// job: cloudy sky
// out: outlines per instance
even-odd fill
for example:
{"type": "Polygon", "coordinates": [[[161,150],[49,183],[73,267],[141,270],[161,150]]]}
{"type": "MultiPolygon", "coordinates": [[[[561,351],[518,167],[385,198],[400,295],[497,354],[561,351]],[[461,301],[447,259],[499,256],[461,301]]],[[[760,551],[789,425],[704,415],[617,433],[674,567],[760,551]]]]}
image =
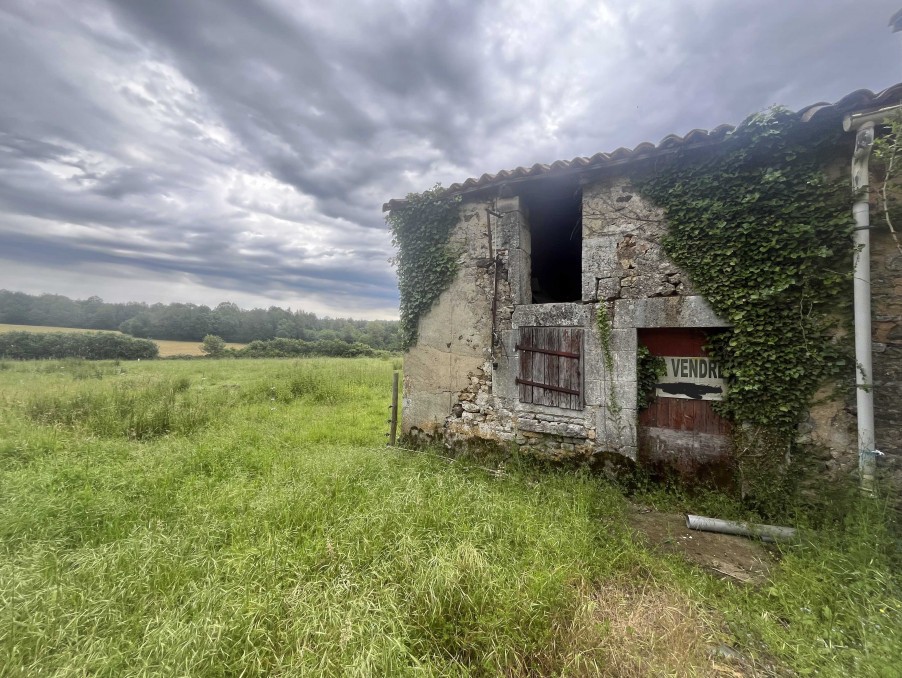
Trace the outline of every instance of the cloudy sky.
{"type": "Polygon", "coordinates": [[[244,307],[278,305],[340,316],[396,318],[397,301],[390,240],[380,207],[389,198],[497,170],[605,151],[739,120],[776,102],[796,109],[818,101],[834,101],[859,88],[879,90],[902,80],[902,36],[892,34],[886,24],[902,0],[629,0],[555,1],[307,0],[1,0],[0,5],[0,288],[120,301],[236,302],[244,307]]]}

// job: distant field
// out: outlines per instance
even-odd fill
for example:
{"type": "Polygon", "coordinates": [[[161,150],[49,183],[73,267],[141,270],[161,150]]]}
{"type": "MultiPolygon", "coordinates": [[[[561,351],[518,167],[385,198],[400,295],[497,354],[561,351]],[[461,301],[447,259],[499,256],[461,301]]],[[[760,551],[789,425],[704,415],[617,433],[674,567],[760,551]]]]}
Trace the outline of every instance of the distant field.
{"type": "MultiPolygon", "coordinates": [[[[204,355],[200,348],[200,342],[173,341],[165,340],[153,340],[159,347],[161,357],[165,357],[177,355],[204,355]]],[[[246,344],[232,343],[227,343],[226,346],[230,348],[241,348],[246,344]]]]}
{"type": "MultiPolygon", "coordinates": [[[[198,342],[159,340],[154,339],[154,343],[158,345],[161,358],[175,355],[203,355],[198,342]]],[[[67,333],[76,333],[102,331],[120,333],[112,330],[91,330],[76,328],[57,327],[4,324],[0,323],[0,333],[7,332],[18,332],[22,331],[40,333],[60,332],[67,333]]],[[[234,343],[226,343],[229,348],[241,348],[246,344],[234,343]]]]}

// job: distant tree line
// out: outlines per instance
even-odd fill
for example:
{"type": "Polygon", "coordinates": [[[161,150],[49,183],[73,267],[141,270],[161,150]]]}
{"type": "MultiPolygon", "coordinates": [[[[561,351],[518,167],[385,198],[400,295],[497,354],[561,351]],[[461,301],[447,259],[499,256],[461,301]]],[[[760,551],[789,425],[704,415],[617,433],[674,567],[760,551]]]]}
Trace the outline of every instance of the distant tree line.
{"type": "Polygon", "coordinates": [[[261,358],[270,357],[294,357],[317,356],[348,357],[373,357],[381,353],[362,342],[348,342],[333,340],[304,341],[303,340],[278,338],[266,341],[257,340],[250,343],[246,346],[231,352],[237,357],[261,358]]]}
{"type": "Polygon", "coordinates": [[[217,335],[227,342],[246,343],[276,339],[294,339],[309,342],[333,341],[349,344],[362,344],[376,350],[399,351],[400,343],[397,321],[374,321],[319,317],[314,313],[288,310],[273,306],[267,309],[245,310],[230,302],[224,302],[213,308],[204,305],[184,304],[107,303],[95,295],[85,300],[74,300],[61,295],[36,295],[0,290],[0,323],[81,328],[101,330],[117,330],[135,337],[143,338],[201,342],[206,335],[217,335]]]}
{"type": "Polygon", "coordinates": [[[108,332],[66,333],[7,332],[0,334],[0,359],[23,360],[79,358],[90,360],[122,359],[127,360],[152,359],[158,357],[158,346],[150,340],[134,338],[108,332]]]}

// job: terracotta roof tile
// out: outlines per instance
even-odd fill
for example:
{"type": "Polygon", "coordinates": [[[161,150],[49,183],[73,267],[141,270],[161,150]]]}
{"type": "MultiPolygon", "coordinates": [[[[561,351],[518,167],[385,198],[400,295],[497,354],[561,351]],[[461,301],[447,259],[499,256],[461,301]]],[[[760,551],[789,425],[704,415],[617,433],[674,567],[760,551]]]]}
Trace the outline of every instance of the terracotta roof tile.
{"type": "MultiPolygon", "coordinates": [[[[602,168],[617,164],[624,164],[682,148],[689,148],[722,142],[736,127],[724,123],[712,130],[694,129],[683,136],[672,134],[665,137],[656,145],[650,142],[644,142],[631,149],[621,147],[609,153],[600,152],[590,157],[577,157],[570,160],[559,160],[550,164],[535,164],[529,168],[519,167],[512,170],[502,170],[494,174],[487,173],[477,178],[470,178],[461,183],[454,183],[446,189],[445,194],[454,195],[483,189],[515,179],[525,179],[560,172],[602,168]]],[[[817,102],[796,112],[802,122],[825,118],[830,115],[839,116],[852,111],[875,108],[902,101],[902,83],[898,83],[876,94],[866,89],[858,90],[847,95],[835,103],[817,102]]],[[[403,199],[392,199],[383,205],[384,212],[401,206],[407,201],[403,199]]]]}

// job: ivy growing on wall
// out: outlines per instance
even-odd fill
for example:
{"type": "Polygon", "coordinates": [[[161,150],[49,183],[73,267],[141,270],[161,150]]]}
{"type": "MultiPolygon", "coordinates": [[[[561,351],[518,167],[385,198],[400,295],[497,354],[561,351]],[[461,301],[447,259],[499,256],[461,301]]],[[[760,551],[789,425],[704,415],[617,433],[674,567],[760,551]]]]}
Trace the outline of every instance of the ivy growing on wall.
{"type": "Polygon", "coordinates": [[[759,495],[776,486],[773,473],[785,464],[798,423],[820,383],[846,366],[845,353],[832,338],[829,316],[847,291],[852,257],[850,195],[844,181],[827,179],[823,168],[840,142],[839,135],[800,121],[797,115],[776,107],[746,120],[712,153],[678,158],[636,182],[643,194],[664,209],[669,227],[663,247],[676,263],[687,271],[698,290],[732,327],[712,338],[709,349],[730,378],[729,396],[717,407],[737,424],[736,455],[746,492],[759,495]]]}
{"type": "Polygon", "coordinates": [[[646,409],[654,400],[655,387],[659,379],[666,374],[666,365],[663,357],[652,355],[649,349],[645,346],[640,344],[637,348],[637,410],[646,409]]]}
{"type": "Polygon", "coordinates": [[[606,302],[600,302],[596,314],[596,325],[598,330],[607,381],[609,388],[607,410],[612,413],[618,414],[622,411],[618,400],[613,376],[614,362],[611,343],[612,325],[606,302]]]}
{"type": "Polygon", "coordinates": [[[420,194],[409,194],[404,205],[391,211],[386,218],[392,233],[392,242],[398,253],[393,261],[397,269],[400,297],[400,329],[402,344],[405,349],[416,343],[419,318],[430,309],[437,298],[451,284],[457,271],[457,258],[448,243],[450,235],[459,218],[459,197],[443,197],[444,190],[439,184],[420,194]]]}
{"type": "Polygon", "coordinates": [[[874,140],[873,153],[875,162],[873,169],[883,174],[878,190],[879,206],[884,221],[898,250],[902,254],[902,245],[894,223],[894,217],[898,220],[899,194],[900,182],[899,167],[902,162],[902,116],[897,114],[889,120],[889,133],[874,140]]]}

